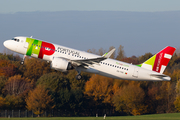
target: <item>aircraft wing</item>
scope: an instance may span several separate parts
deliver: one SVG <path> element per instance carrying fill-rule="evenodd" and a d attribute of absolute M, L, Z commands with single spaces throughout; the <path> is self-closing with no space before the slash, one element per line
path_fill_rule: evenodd
<path fill-rule="evenodd" d="M 71 63 L 76 66 L 81 66 L 87 68 L 89 66 L 93 66 L 93 64 L 99 65 L 100 62 L 108 58 L 112 55 L 115 50 L 115 48 L 113 49 L 109 52 L 105 54 L 101 57 L 96 58 L 86 59 L 80 60 L 82 59 L 78 60 L 70 60 Z"/>

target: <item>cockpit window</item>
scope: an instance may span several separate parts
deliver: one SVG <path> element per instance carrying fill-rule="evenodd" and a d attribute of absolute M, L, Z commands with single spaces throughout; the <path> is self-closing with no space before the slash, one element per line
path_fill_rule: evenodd
<path fill-rule="evenodd" d="M 12 38 L 12 40 L 19 42 L 19 39 L 15 38 Z"/>

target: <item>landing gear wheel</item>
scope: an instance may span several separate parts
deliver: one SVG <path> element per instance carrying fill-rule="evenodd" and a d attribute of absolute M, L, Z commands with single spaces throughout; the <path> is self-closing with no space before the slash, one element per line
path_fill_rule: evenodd
<path fill-rule="evenodd" d="M 79 73 L 76 77 L 77 80 L 80 80 L 82 77 Z"/>
<path fill-rule="evenodd" d="M 81 68 L 80 67 L 76 67 L 76 71 L 79 73 L 76 75 L 76 80 L 80 80 L 82 78 L 81 73 Z"/>
<path fill-rule="evenodd" d="M 24 63 L 24 61 L 21 61 L 21 65 L 25 64 Z"/>
<path fill-rule="evenodd" d="M 26 57 L 26 55 L 24 55 L 23 58 L 22 62 L 21 60 L 21 65 L 25 64 L 24 63 L 24 61 Z"/>

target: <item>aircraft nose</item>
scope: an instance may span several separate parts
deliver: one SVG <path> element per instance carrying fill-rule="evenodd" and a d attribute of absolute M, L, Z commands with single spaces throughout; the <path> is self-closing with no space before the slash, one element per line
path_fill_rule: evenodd
<path fill-rule="evenodd" d="M 5 40 L 7 41 L 4 41 L 3 45 L 7 48 L 10 48 L 11 44 L 11 41 L 9 40 Z"/>
<path fill-rule="evenodd" d="M 8 41 L 4 41 L 3 45 L 7 48 L 8 48 Z"/>

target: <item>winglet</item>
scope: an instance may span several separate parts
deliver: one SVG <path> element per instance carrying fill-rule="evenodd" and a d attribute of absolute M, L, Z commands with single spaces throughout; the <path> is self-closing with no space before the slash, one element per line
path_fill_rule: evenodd
<path fill-rule="evenodd" d="M 104 54 L 103 57 L 108 58 L 114 53 L 115 49 L 114 47 L 112 50 L 107 53 Z"/>

